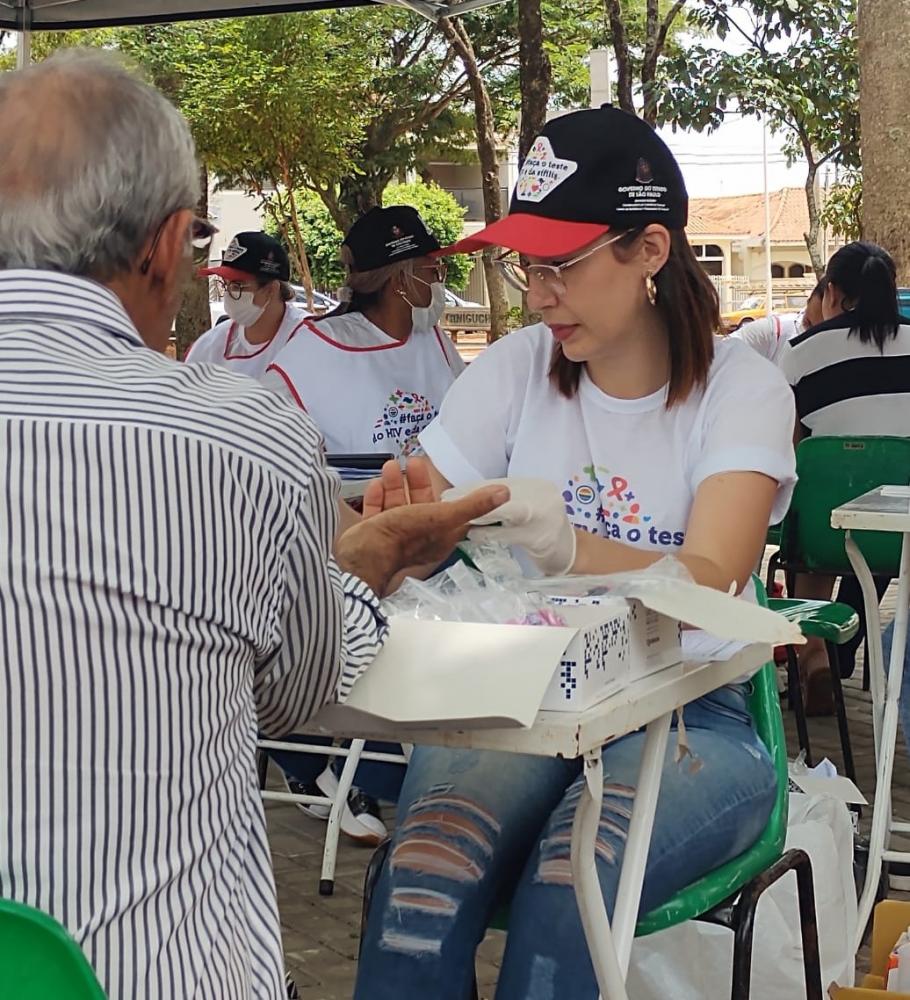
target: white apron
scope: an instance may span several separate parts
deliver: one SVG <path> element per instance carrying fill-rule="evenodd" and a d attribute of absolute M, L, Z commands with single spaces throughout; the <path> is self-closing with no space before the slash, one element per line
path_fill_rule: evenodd
<path fill-rule="evenodd" d="M 310 314 L 291 303 L 287 303 L 282 321 L 274 336 L 268 342 L 253 345 L 246 340 L 244 328 L 232 321 L 224 320 L 198 338 L 191 347 L 185 359 L 187 363 L 211 363 L 254 378 L 260 378 L 274 358 L 282 351 Z"/>
<path fill-rule="evenodd" d="M 312 418 L 324 436 L 328 454 L 390 453 L 396 456 L 412 454 L 418 450 L 418 435 L 437 414 L 443 398 L 464 365 L 448 338 L 437 329 L 415 332 L 404 343 L 390 337 L 358 312 L 334 317 L 307 320 L 289 345 L 279 354 L 268 368 L 270 375 L 279 375 L 297 402 Z"/>

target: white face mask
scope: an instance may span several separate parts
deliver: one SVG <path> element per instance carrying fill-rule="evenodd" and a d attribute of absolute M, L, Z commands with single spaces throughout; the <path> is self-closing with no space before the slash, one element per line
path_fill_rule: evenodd
<path fill-rule="evenodd" d="M 411 306 L 413 330 L 430 330 L 437 324 L 442 317 L 445 309 L 445 286 L 440 282 L 428 283 L 414 276 L 416 280 L 429 285 L 431 292 L 431 298 L 428 306 L 415 306 L 404 296 L 406 302 Z"/>
<path fill-rule="evenodd" d="M 223 301 L 225 312 L 229 318 L 244 328 L 254 325 L 262 316 L 266 307 L 258 305 L 253 302 L 254 292 L 242 292 L 239 299 L 235 299 L 226 294 Z"/>

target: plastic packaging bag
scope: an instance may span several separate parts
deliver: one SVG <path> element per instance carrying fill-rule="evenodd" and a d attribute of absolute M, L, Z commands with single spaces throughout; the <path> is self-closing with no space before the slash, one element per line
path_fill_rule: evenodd
<path fill-rule="evenodd" d="M 857 903 L 852 871 L 853 827 L 846 805 L 832 798 L 794 793 L 789 796 L 789 817 L 786 849 L 802 848 L 812 860 L 823 988 L 833 981 L 854 983 L 854 957 L 853 940 L 857 918 Z M 634 942 L 627 988 L 631 1000 L 729 1000 L 732 971 L 733 935 L 723 927 L 690 921 Z M 805 997 L 799 915 L 795 878 L 789 874 L 764 893 L 758 905 L 753 948 L 751 1000 L 801 1000 Z"/>
<path fill-rule="evenodd" d="M 543 596 L 528 593 L 524 581 L 508 577 L 497 580 L 471 569 L 463 563 L 456 563 L 427 581 L 407 578 L 395 594 L 384 602 L 383 609 L 389 617 L 404 616 L 425 620 L 433 620 L 501 624 L 546 625 L 565 625 L 565 621 Z"/>

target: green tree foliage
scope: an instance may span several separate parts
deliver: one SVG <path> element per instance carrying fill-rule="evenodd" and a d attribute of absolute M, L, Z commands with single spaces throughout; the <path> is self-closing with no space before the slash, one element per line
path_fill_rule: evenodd
<path fill-rule="evenodd" d="M 862 177 L 859 170 L 850 169 L 828 190 L 821 213 L 821 223 L 830 227 L 834 235 L 850 241 L 862 238 Z"/>
<path fill-rule="evenodd" d="M 771 130 L 784 138 L 784 149 L 791 162 L 801 157 L 807 161 L 806 194 L 810 223 L 806 241 L 816 272 L 823 270 L 820 247 L 821 210 L 816 189 L 817 169 L 829 162 L 855 168 L 859 160 L 858 81 L 855 34 L 855 0 L 748 0 L 739 4 L 724 0 L 703 0 L 691 18 L 703 31 L 737 44 L 722 48 L 703 40 L 689 47 L 666 66 L 665 97 L 660 106 L 660 120 L 687 127 L 711 130 L 719 125 L 728 111 L 736 110 L 748 116 L 765 117 Z"/>
<path fill-rule="evenodd" d="M 322 200 L 313 191 L 299 191 L 295 200 L 303 237 L 306 242 L 314 286 L 331 293 L 343 283 L 344 275 L 339 259 L 339 252 L 343 236 Z M 417 209 L 429 229 L 444 246 L 455 242 L 462 234 L 464 210 L 450 193 L 435 184 L 416 181 L 409 183 L 391 183 L 383 192 L 383 205 L 410 205 Z M 459 255 L 448 259 L 449 269 L 446 285 L 455 290 L 463 290 L 473 265 L 468 255 Z M 280 229 L 272 217 L 267 224 L 267 230 L 280 237 Z"/>
<path fill-rule="evenodd" d="M 153 78 L 178 104 L 191 125 L 201 157 L 222 185 L 242 188 L 271 206 L 305 287 L 310 287 L 305 244 L 290 191 L 334 183 L 353 167 L 352 152 L 361 136 L 361 121 L 349 112 L 357 101 L 360 58 L 355 46 L 338 45 L 326 14 L 306 13 L 144 27 L 125 32 L 119 45 L 148 69 Z"/>

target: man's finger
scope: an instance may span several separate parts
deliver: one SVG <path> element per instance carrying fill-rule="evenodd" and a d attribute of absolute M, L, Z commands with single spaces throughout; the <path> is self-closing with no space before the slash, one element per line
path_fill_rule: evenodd
<path fill-rule="evenodd" d="M 405 484 L 404 476 L 397 460 L 389 460 L 383 466 L 381 472 L 381 480 L 384 491 L 383 509 L 387 510 L 398 507 L 406 506 L 409 502 Z"/>
<path fill-rule="evenodd" d="M 436 498 L 433 489 L 429 463 L 425 458 L 419 457 L 408 458 L 406 475 L 411 504 L 427 503 L 434 502 Z"/>
<path fill-rule="evenodd" d="M 370 518 L 382 512 L 384 499 L 384 489 L 381 479 L 372 479 L 367 485 L 363 495 L 361 514 L 364 519 Z"/>
<path fill-rule="evenodd" d="M 489 513 L 499 507 L 510 499 L 510 493 L 509 488 L 501 485 L 492 485 L 475 490 L 465 497 L 445 502 L 445 507 L 449 508 L 449 515 L 453 523 L 465 523 L 470 522 Z"/>

